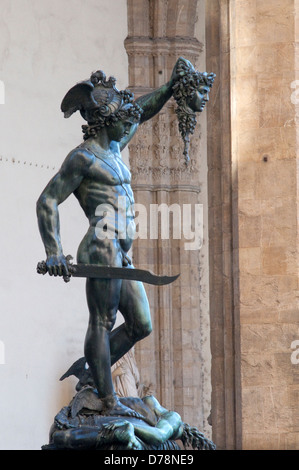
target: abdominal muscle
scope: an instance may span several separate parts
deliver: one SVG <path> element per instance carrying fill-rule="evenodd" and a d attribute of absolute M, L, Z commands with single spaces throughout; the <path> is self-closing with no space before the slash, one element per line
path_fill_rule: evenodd
<path fill-rule="evenodd" d="M 115 227 L 115 225 L 109 224 L 109 220 L 103 227 L 103 220 L 99 219 L 96 223 L 94 219 L 79 246 L 77 254 L 77 262 L 85 264 L 96 264 L 106 266 L 110 266 L 121 267 L 123 264 L 123 259 L 131 248 L 135 231 L 135 224 L 133 219 L 128 219 L 125 227 Z"/>

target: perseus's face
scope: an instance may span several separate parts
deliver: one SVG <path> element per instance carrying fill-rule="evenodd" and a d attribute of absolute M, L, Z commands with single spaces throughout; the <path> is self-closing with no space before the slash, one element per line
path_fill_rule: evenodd
<path fill-rule="evenodd" d="M 124 138 L 128 137 L 130 133 L 132 126 L 138 122 L 133 112 L 135 106 L 130 103 L 128 103 L 121 108 L 118 112 L 118 120 L 108 127 L 108 134 L 109 138 L 113 141 L 120 142 Z"/>
<path fill-rule="evenodd" d="M 124 120 L 118 120 L 113 126 L 109 126 L 108 129 L 108 135 L 111 141 L 119 142 L 125 137 L 129 135 L 133 123 L 131 120 L 127 120 L 123 121 Z"/>
<path fill-rule="evenodd" d="M 187 100 L 187 103 L 190 108 L 195 112 L 202 112 L 206 104 L 209 100 L 209 96 L 210 88 L 209 86 L 200 86 L 191 99 Z"/>

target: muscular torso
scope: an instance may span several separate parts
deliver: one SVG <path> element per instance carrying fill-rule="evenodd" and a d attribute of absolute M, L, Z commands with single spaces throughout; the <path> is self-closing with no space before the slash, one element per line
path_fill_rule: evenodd
<path fill-rule="evenodd" d="M 85 253 L 87 248 L 97 244 L 99 250 L 105 243 L 103 238 L 114 239 L 115 243 L 120 245 L 121 250 L 125 253 L 130 249 L 135 231 L 134 216 L 134 199 L 131 184 L 131 175 L 129 170 L 121 158 L 119 151 L 115 150 L 104 151 L 101 149 L 89 149 L 88 145 L 84 145 L 85 153 L 88 163 L 88 168 L 84 173 L 84 177 L 79 186 L 74 193 L 86 215 L 89 220 L 90 226 L 89 230 L 83 242 Z"/>

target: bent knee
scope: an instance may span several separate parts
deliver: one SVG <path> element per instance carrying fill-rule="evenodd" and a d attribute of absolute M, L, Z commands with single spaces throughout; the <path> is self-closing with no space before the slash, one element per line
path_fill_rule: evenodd
<path fill-rule="evenodd" d="M 129 335 L 134 343 L 141 340 L 148 336 L 149 336 L 152 331 L 152 325 L 150 321 L 146 322 L 144 322 L 136 324 L 132 327 L 130 328 L 129 326 L 129 332 L 128 330 Z"/>
<path fill-rule="evenodd" d="M 150 335 L 152 331 L 152 326 L 151 322 L 147 322 L 149 323 L 144 324 L 141 326 L 139 331 L 140 339 L 142 339 Z"/>

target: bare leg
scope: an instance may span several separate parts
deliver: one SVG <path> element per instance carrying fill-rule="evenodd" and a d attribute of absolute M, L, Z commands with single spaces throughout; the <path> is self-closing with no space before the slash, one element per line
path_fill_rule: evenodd
<path fill-rule="evenodd" d="M 111 331 L 115 322 L 118 306 L 122 281 L 118 280 L 110 280 L 88 279 L 86 283 L 86 292 L 88 305 L 90 313 L 89 323 L 85 341 L 84 351 L 87 362 L 89 366 L 100 398 L 104 398 L 113 395 L 114 391 L 112 381 L 110 364 L 111 364 L 109 339 Z"/>
<path fill-rule="evenodd" d="M 80 427 L 71 429 L 55 431 L 53 435 L 53 442 L 57 448 L 66 449 L 73 449 L 77 450 L 81 448 L 82 449 L 94 448 L 96 444 L 99 433 L 99 429 L 95 427 L 85 426 Z"/>
<path fill-rule="evenodd" d="M 122 281 L 120 280 L 88 279 L 86 285 L 86 290 L 90 316 L 88 328 L 85 341 L 85 357 L 90 368 L 96 389 L 104 407 L 101 414 L 132 416 L 139 417 L 138 413 L 122 404 L 118 399 L 114 390 L 112 379 L 110 349 L 110 333 L 115 322 L 117 310 L 118 310 Z"/>
<path fill-rule="evenodd" d="M 135 281 L 123 280 L 120 295 L 119 310 L 122 314 L 126 322 L 111 332 L 110 337 L 111 365 L 112 365 L 116 362 L 133 347 L 136 342 L 144 338 L 150 334 L 152 330 L 151 320 L 149 306 L 147 296 L 143 285 L 141 282 Z"/>

